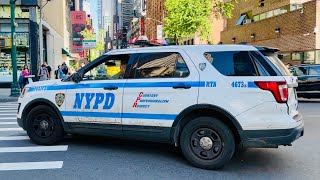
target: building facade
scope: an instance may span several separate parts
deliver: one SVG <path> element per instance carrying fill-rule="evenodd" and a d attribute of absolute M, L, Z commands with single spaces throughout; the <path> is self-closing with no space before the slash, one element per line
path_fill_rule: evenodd
<path fill-rule="evenodd" d="M 40 63 L 47 62 L 53 69 L 57 69 L 58 65 L 60 65 L 64 62 L 69 63 L 69 61 L 72 56 L 71 51 L 72 53 L 72 35 L 71 37 L 72 31 L 71 27 L 70 6 L 70 1 L 66 0 L 56 1 L 52 1 L 48 2 L 44 0 L 41 3 L 42 10 L 41 11 L 41 15 L 40 26 L 42 26 L 42 31 L 40 28 L 40 34 L 42 34 L 42 44 L 40 41 L 40 49 L 42 49 L 42 53 L 40 50 Z M 52 77 L 54 72 L 51 72 Z M 59 16 L 56 15 L 59 14 Z"/>
<path fill-rule="evenodd" d="M 221 33 L 221 42 L 225 44 L 235 44 L 243 42 L 254 45 L 269 46 L 277 48 L 280 50 L 279 57 L 284 61 L 292 64 L 309 63 L 320 63 L 320 1 L 314 0 L 261 0 L 257 2 L 256 0 L 248 0 L 246 1 L 239 1 L 235 4 L 235 8 L 233 12 L 233 18 L 227 20 L 226 30 Z"/>
<path fill-rule="evenodd" d="M 163 23 L 165 15 L 165 9 L 164 4 L 165 0 L 147 0 L 146 3 L 146 11 L 145 22 L 146 36 L 150 39 L 157 39 L 157 28 L 159 28 L 158 24 L 159 25 L 163 25 Z"/>

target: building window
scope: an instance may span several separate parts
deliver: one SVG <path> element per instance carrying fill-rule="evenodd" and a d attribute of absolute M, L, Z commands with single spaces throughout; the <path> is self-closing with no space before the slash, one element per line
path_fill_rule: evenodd
<path fill-rule="evenodd" d="M 260 20 L 262 20 L 266 19 L 266 13 L 262 13 L 261 15 L 260 13 Z"/>
<path fill-rule="evenodd" d="M 303 52 L 294 52 L 296 53 L 292 53 L 292 54 L 291 57 L 292 55 L 292 60 L 297 61 L 302 61 L 303 59 Z"/>
<path fill-rule="evenodd" d="M 266 13 L 266 18 L 270 18 L 273 17 L 274 12 L 273 11 L 269 11 L 267 12 Z"/>
<path fill-rule="evenodd" d="M 243 15 L 242 14 L 236 24 L 238 27 L 238 25 L 242 25 L 244 21 L 245 17 L 246 19 L 246 14 Z"/>
<path fill-rule="evenodd" d="M 303 59 L 303 63 L 308 64 L 314 64 L 315 62 L 315 51 L 307 51 L 309 52 L 304 52 Z"/>
<path fill-rule="evenodd" d="M 257 15 L 253 17 L 253 21 L 255 22 L 260 20 L 260 16 L 258 15 Z"/>

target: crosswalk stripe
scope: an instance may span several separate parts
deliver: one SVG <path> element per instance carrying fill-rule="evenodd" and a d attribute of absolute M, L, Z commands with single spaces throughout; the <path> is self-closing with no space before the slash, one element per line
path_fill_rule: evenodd
<path fill-rule="evenodd" d="M 16 125 L 18 123 L 16 122 L 0 122 L 0 125 Z"/>
<path fill-rule="evenodd" d="M 30 138 L 27 136 L 9 136 L 5 137 L 0 137 L 0 141 L 4 141 L 19 140 L 27 140 Z"/>
<path fill-rule="evenodd" d="M 63 161 L 45 161 L 41 162 L 26 162 L 8 163 L 0 163 L 0 171 L 18 170 L 32 170 L 49 169 L 58 169 L 62 168 L 63 164 Z"/>
<path fill-rule="evenodd" d="M 67 151 L 68 147 L 68 145 L 58 145 L 54 146 L 37 146 L 19 147 L 0 147 L 0 153 L 11 153 L 28 152 L 46 152 L 63 151 Z"/>
<path fill-rule="evenodd" d="M 6 132 L 9 131 L 7 132 L 12 131 L 23 131 L 23 129 L 21 128 L 0 128 L 0 132 Z"/>
<path fill-rule="evenodd" d="M 13 117 L 4 117 L 6 118 L 1 117 L 0 120 L 0 121 L 3 120 L 17 120 L 17 117 L 15 116 Z M 0 114 L 0 116 L 1 116 L 1 115 Z"/>
<path fill-rule="evenodd" d="M 2 116 L 16 116 L 17 114 L 18 113 L 13 113 L 11 114 L 0 114 L 0 118 Z"/>

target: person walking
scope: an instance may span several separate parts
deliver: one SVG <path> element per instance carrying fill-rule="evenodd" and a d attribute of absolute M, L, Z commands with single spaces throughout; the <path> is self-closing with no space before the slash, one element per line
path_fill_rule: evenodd
<path fill-rule="evenodd" d="M 65 62 L 63 62 L 61 68 L 65 76 L 66 75 L 67 75 L 69 71 L 68 67 Z"/>
<path fill-rule="evenodd" d="M 58 69 L 54 71 L 55 79 L 59 79 L 59 73 L 60 65 L 58 65 Z"/>
<path fill-rule="evenodd" d="M 21 73 L 23 79 L 22 80 L 22 86 L 24 86 L 20 88 L 23 89 L 24 87 L 25 86 L 26 86 L 28 78 L 26 77 L 30 75 L 30 70 L 29 70 L 27 65 L 24 65 L 23 69 Z"/>
<path fill-rule="evenodd" d="M 48 72 L 48 78 L 51 79 L 51 74 L 52 68 L 46 63 L 48 62 L 44 62 L 44 66 L 45 65 Z"/>
<path fill-rule="evenodd" d="M 38 73 L 39 81 L 44 81 L 49 79 L 49 76 L 48 71 L 45 64 L 43 64 L 40 69 Z"/>
<path fill-rule="evenodd" d="M 68 76 L 65 74 L 64 75 L 63 69 L 63 65 L 61 66 L 59 66 L 58 73 L 58 79 L 64 79 Z"/>

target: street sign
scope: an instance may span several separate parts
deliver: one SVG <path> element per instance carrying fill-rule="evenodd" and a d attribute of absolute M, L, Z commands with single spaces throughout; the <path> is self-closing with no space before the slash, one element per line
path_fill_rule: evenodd
<path fill-rule="evenodd" d="M 157 39 L 159 40 L 163 38 L 163 25 L 157 25 Z"/>
<path fill-rule="evenodd" d="M 83 40 L 83 44 L 82 44 L 84 49 L 92 49 L 96 48 L 96 40 Z"/>

